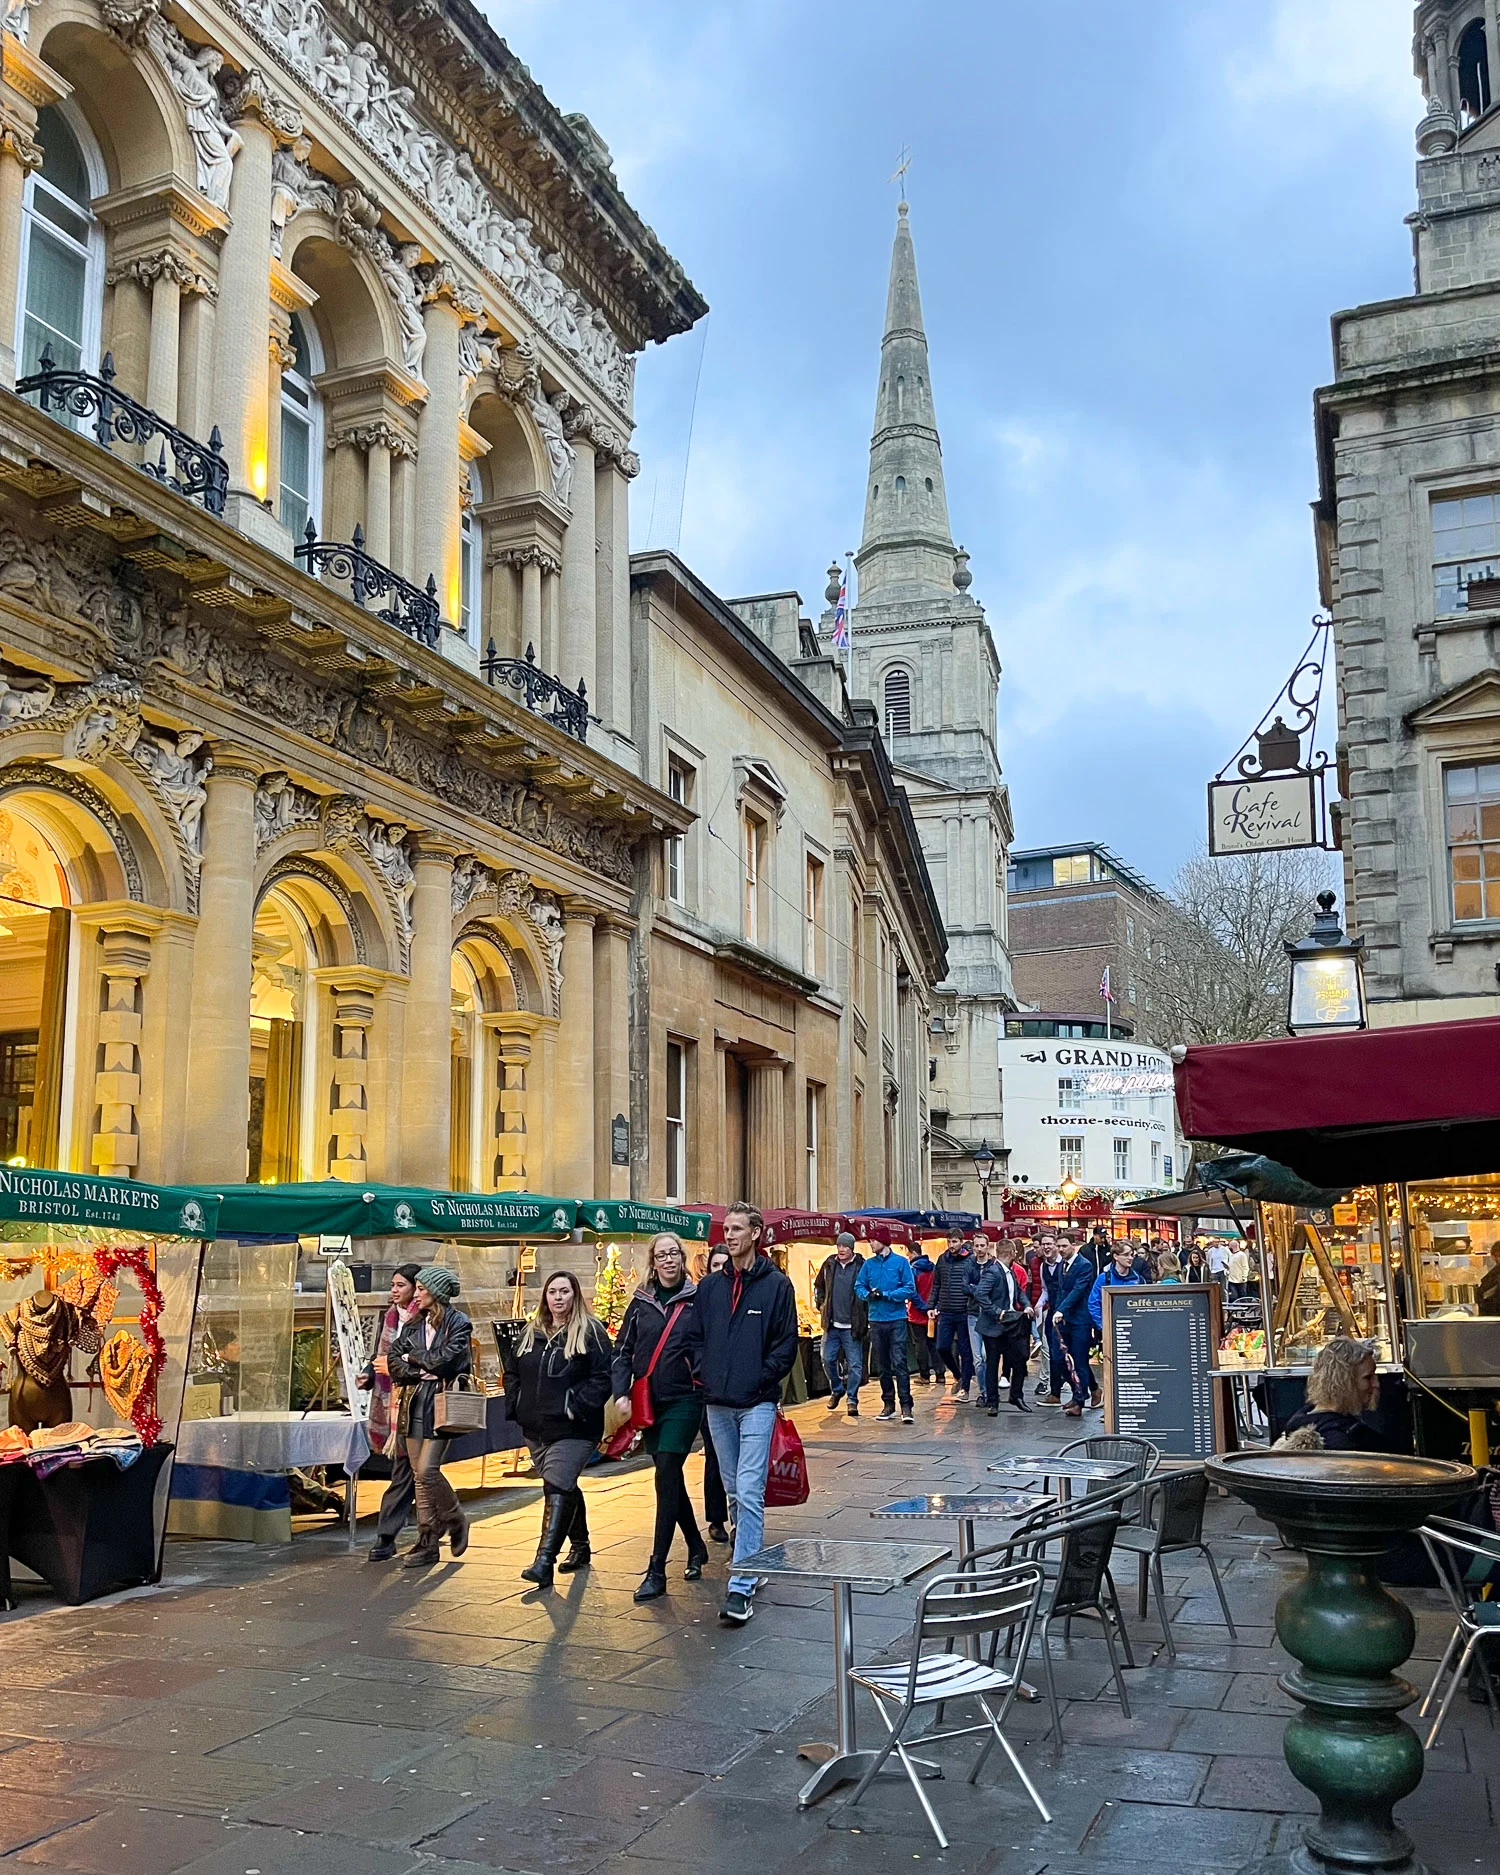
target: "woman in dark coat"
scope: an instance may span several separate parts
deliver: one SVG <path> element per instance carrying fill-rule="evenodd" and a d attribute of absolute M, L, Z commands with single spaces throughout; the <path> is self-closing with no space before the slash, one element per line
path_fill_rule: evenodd
<path fill-rule="evenodd" d="M 647 1602 L 666 1593 L 666 1563 L 675 1529 L 680 1527 L 687 1550 L 686 1580 L 698 1580 L 708 1556 L 683 1478 L 683 1466 L 703 1422 L 703 1399 L 687 1355 L 687 1337 L 696 1286 L 686 1274 L 686 1254 L 678 1236 L 661 1232 L 650 1246 L 651 1275 L 635 1292 L 628 1307 L 615 1346 L 612 1383 L 621 1409 L 629 1409 L 632 1384 L 647 1375 L 654 1422 L 644 1430 L 642 1445 L 653 1457 L 656 1504 L 653 1546 L 645 1575 L 633 1599 Z"/>
<path fill-rule="evenodd" d="M 441 1535 L 448 1534 L 453 1556 L 461 1556 L 468 1545 L 468 1522 L 441 1468 L 446 1441 L 435 1432 L 435 1406 L 439 1390 L 471 1372 L 471 1320 L 453 1305 L 460 1286 L 455 1272 L 440 1265 L 419 1269 L 414 1286 L 415 1317 L 400 1329 L 385 1354 L 389 1376 L 400 1390 L 395 1429 L 405 1448 L 415 1485 L 418 1519 L 418 1539 L 404 1559 L 405 1567 L 427 1567 L 439 1561 Z"/>
<path fill-rule="evenodd" d="M 540 1303 L 503 1372 L 508 1409 L 526 1436 L 534 1466 L 544 1481 L 543 1531 L 534 1563 L 520 1575 L 543 1588 L 552 1585 L 555 1564 L 566 1574 L 584 1567 L 592 1560 L 586 1512 L 578 1480 L 603 1435 L 604 1409 L 611 1392 L 611 1346 L 608 1333 L 590 1311 L 577 1276 L 563 1270 L 548 1277 Z M 565 1537 L 571 1542 L 567 1559 L 556 1564 Z"/>

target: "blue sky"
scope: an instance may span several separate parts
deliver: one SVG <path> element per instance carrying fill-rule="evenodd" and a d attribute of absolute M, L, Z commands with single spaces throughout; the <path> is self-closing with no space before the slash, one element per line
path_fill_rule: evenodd
<path fill-rule="evenodd" d="M 489 0 L 490 17 L 561 109 L 586 111 L 611 147 L 623 186 L 711 303 L 708 323 L 641 361 L 634 545 L 671 545 L 723 595 L 796 588 L 817 611 L 829 559 L 858 543 L 900 145 L 913 146 L 908 183 L 955 536 L 968 548 L 1003 664 L 1000 734 L 1020 845 L 1100 838 L 1163 883 L 1203 837 L 1205 780 L 1237 747 L 1305 644 L 1317 598 L 1309 503 L 1315 493 L 1310 394 L 1330 375 L 1328 321 L 1334 309 L 1411 291 L 1409 213 L 1419 92 L 1410 70 L 1410 0 L 1079 0 L 1069 9 L 1019 0 L 813 0 Z"/>

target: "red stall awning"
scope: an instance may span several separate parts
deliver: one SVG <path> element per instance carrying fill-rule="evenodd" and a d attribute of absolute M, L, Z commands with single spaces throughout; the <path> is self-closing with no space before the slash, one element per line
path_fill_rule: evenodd
<path fill-rule="evenodd" d="M 1178 1109 L 1184 1135 L 1277 1160 L 1314 1184 L 1333 1187 L 1500 1172 L 1500 1019 L 1478 1019 L 1339 1035 L 1189 1048 L 1174 1072 Z"/>

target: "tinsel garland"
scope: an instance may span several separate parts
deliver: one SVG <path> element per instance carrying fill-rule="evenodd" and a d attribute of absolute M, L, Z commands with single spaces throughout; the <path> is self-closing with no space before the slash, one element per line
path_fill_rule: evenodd
<path fill-rule="evenodd" d="M 123 1267 L 134 1275 L 142 1294 L 139 1322 L 141 1336 L 148 1353 L 150 1365 L 149 1379 L 131 1408 L 131 1419 L 145 1446 L 154 1445 L 162 1431 L 162 1421 L 156 1409 L 156 1382 L 166 1362 L 166 1348 L 157 1325 L 164 1304 L 148 1252 L 145 1248 L 113 1249 L 100 1247 L 93 1251 L 95 1265 L 102 1277 L 110 1277 Z"/>

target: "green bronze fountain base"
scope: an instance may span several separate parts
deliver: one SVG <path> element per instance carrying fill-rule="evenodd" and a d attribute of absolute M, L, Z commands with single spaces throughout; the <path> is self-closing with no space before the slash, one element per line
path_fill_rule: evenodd
<path fill-rule="evenodd" d="M 1425 1767 L 1421 1740 L 1399 1714 L 1420 1695 L 1397 1671 L 1413 1650 L 1416 1628 L 1410 1610 L 1379 1581 L 1375 1568 L 1391 1540 L 1445 1510 L 1474 1487 L 1477 1475 L 1467 1466 L 1434 1460 L 1349 1453 L 1272 1451 L 1234 1454 L 1208 1462 L 1209 1477 L 1273 1522 L 1287 1544 L 1305 1554 L 1308 1570 L 1283 1593 L 1276 1608 L 1277 1639 L 1298 1663 L 1278 1683 L 1304 1710 L 1288 1723 L 1282 1748 L 1293 1775 L 1319 1798 L 1322 1814 L 1305 1828 L 1303 1845 L 1285 1863 L 1297 1875 L 1422 1875 L 1410 1836 L 1393 1820 L 1393 1807 L 1418 1788 Z"/>

